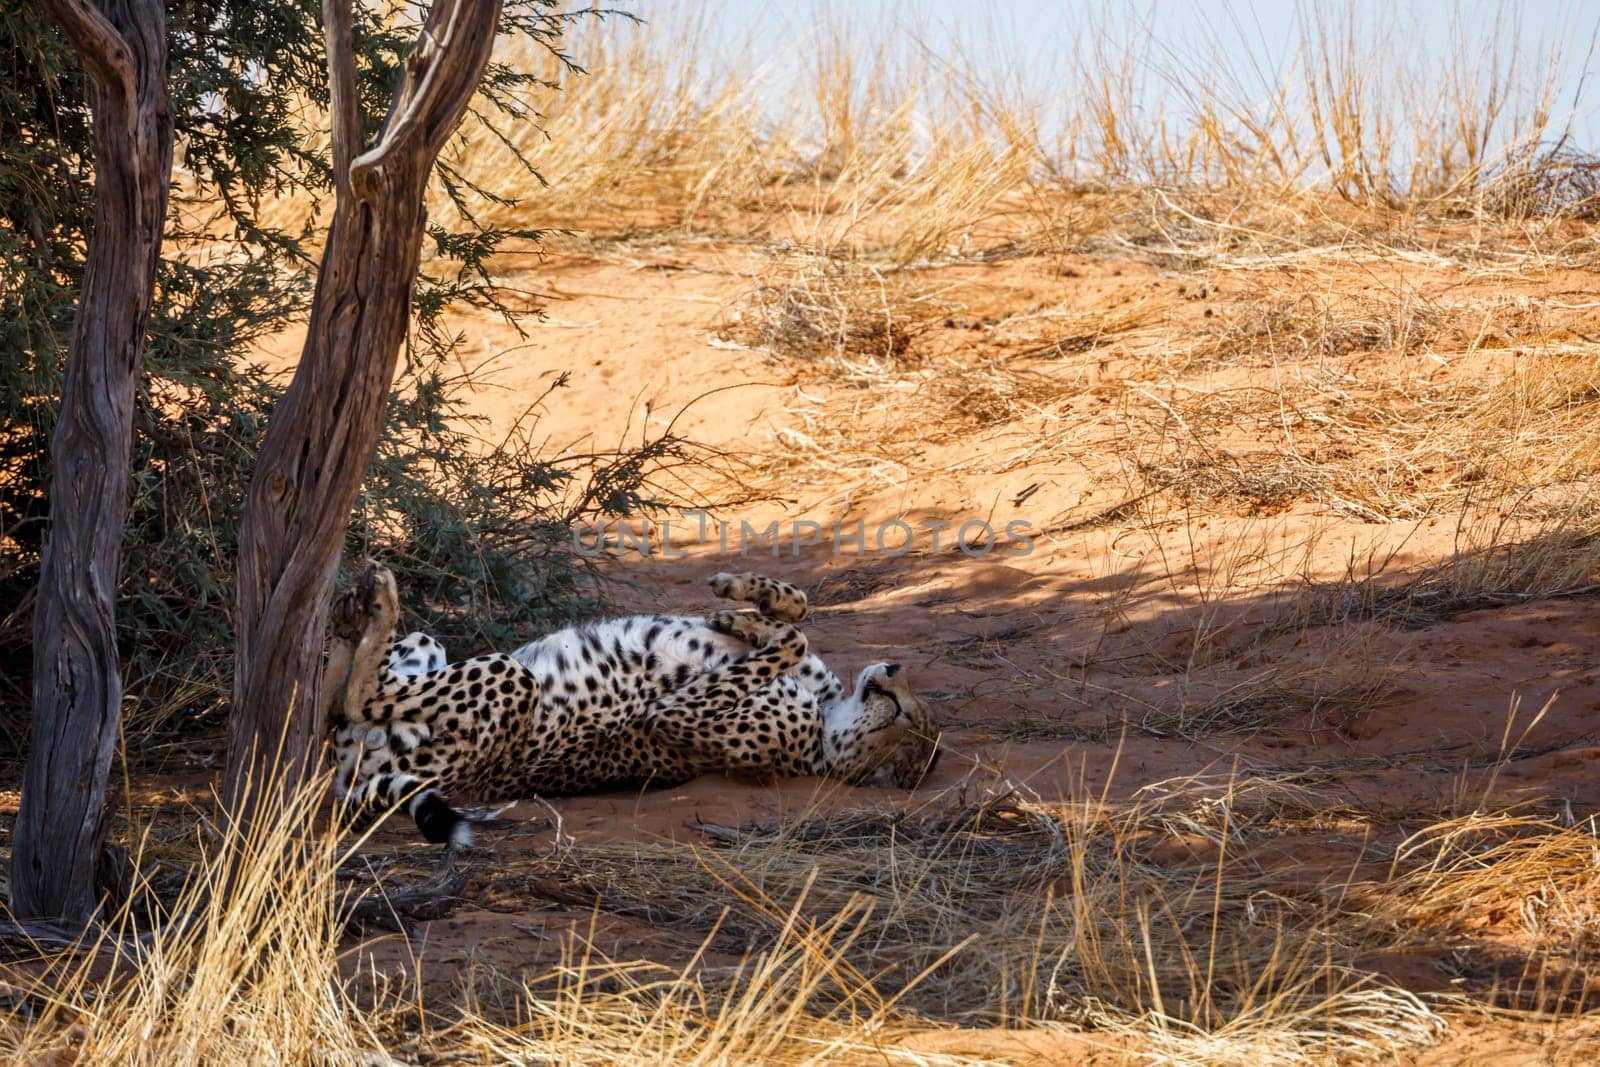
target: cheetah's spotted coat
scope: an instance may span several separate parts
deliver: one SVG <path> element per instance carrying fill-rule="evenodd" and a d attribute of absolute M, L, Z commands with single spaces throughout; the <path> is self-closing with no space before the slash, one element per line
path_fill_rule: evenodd
<path fill-rule="evenodd" d="M 440 792 L 470 792 L 489 800 L 649 785 L 669 786 L 706 773 L 833 776 L 858 784 L 915 785 L 937 757 L 931 717 L 899 666 L 879 663 L 863 669 L 850 692 L 809 648 L 797 625 L 808 612 L 804 593 L 792 586 L 753 574 L 717 574 L 711 585 L 718 596 L 758 605 L 759 613 L 724 611 L 705 617 L 638 615 L 563 630 L 506 654 L 483 655 L 449 666 L 439 643 L 419 632 L 394 641 L 398 604 L 392 574 L 373 564 L 356 590 L 335 605 L 325 696 L 334 737 L 337 795 L 356 807 L 388 808 L 403 802 L 429 841 L 469 840 L 469 825 L 444 802 Z"/>

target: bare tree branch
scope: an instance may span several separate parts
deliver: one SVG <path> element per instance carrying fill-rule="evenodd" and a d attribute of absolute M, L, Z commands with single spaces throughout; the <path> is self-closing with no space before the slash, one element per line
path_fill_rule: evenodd
<path fill-rule="evenodd" d="M 416 48 L 406 62 L 404 75 L 377 143 L 352 162 L 352 182 L 358 189 L 366 174 L 396 153 L 414 150 L 412 141 L 421 138 L 421 150 L 436 156 L 459 122 L 473 96 L 493 46 L 495 23 L 485 23 L 472 0 L 438 0 L 421 30 Z M 451 56 L 473 59 L 477 73 L 467 78 L 469 67 Z"/>
<path fill-rule="evenodd" d="M 133 100 L 137 94 L 135 59 L 128 41 L 106 15 L 84 0 L 41 0 L 41 5 L 66 38 L 92 78 L 101 86 L 102 91 L 114 88 L 127 100 Z"/>
<path fill-rule="evenodd" d="M 426 218 L 423 198 L 436 157 L 472 99 L 488 61 L 501 9 L 500 0 L 434 0 L 395 94 L 377 146 L 355 158 L 337 175 L 334 219 L 324 251 L 300 365 L 270 420 L 246 498 L 239 543 L 235 620 L 239 632 L 224 797 L 231 816 L 248 824 L 278 796 L 305 782 L 326 733 L 326 703 L 319 699 L 325 630 L 338 559 L 354 497 L 374 451 L 408 324 Z M 358 133 L 347 0 L 324 0 L 334 107 L 336 161 L 355 151 Z"/>
<path fill-rule="evenodd" d="M 351 0 L 323 0 L 324 30 L 329 71 L 330 105 L 334 176 L 338 193 L 349 195 L 350 163 L 361 147 L 361 125 L 358 109 Z"/>

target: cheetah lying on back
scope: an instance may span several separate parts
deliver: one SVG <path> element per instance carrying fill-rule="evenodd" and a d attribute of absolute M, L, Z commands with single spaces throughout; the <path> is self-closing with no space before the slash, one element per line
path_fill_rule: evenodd
<path fill-rule="evenodd" d="M 703 774 L 820 775 L 856 783 L 915 787 L 937 758 L 937 740 L 928 709 L 897 664 L 866 666 L 850 692 L 809 648 L 797 625 L 807 614 L 806 596 L 793 586 L 754 574 L 719 574 L 710 583 L 717 596 L 757 605 L 757 612 L 722 611 L 706 617 L 636 615 L 565 629 L 505 654 L 489 654 L 447 666 L 442 645 L 420 632 L 395 641 L 398 602 L 392 573 L 371 563 L 356 590 L 335 602 L 324 692 L 333 738 L 336 794 L 354 809 L 385 810 L 403 803 L 428 841 L 470 842 L 470 824 L 440 794 L 466 791 L 490 800 L 645 786 L 670 786 Z"/>

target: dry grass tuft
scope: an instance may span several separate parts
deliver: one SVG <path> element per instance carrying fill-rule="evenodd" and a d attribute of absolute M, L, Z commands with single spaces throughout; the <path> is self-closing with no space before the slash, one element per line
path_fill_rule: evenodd
<path fill-rule="evenodd" d="M 144 1065 L 251 1063 L 310 1063 L 359 1064 L 382 1047 L 377 1035 L 386 1023 L 382 1013 L 367 1018 L 358 1010 L 353 991 L 336 977 L 343 923 L 338 919 L 336 874 L 342 851 L 330 835 L 303 836 L 325 793 L 316 788 L 299 795 L 247 837 L 232 829 L 220 837 L 198 829 L 202 856 L 167 914 L 143 907 L 159 894 L 142 877 L 117 915 L 85 937 L 81 949 L 54 956 L 40 948 L 29 993 L 36 1011 L 9 1014 L 0 1025 L 0 1055 L 24 1062 L 73 1061 Z M 237 877 L 229 878 L 230 861 L 236 859 Z M 144 853 L 135 849 L 135 870 Z"/>
<path fill-rule="evenodd" d="M 1269 515 L 1285 510 L 1298 501 L 1316 498 L 1326 487 L 1328 480 L 1304 461 L 1280 452 L 1262 450 L 1237 453 L 1224 449 L 1201 456 L 1177 454 L 1150 460 L 1139 459 L 1134 462 L 1134 470 L 1149 488 L 1170 491 L 1179 502 L 1188 507 L 1202 504 L 1238 506 L 1248 514 Z"/>
<path fill-rule="evenodd" d="M 1251 735 L 1269 730 L 1339 731 L 1357 715 L 1381 705 L 1395 693 L 1398 649 L 1385 640 L 1386 629 L 1371 623 L 1353 622 L 1341 625 L 1309 628 L 1287 649 L 1278 641 L 1267 643 L 1250 658 L 1272 664 L 1250 672 L 1231 684 L 1219 683 L 1214 670 L 1195 679 L 1176 709 L 1153 711 L 1139 719 L 1140 729 L 1158 736 L 1200 737 L 1226 735 Z"/>
<path fill-rule="evenodd" d="M 1014 359 L 998 358 L 977 361 L 952 357 L 939 360 L 922 377 L 921 394 L 930 404 L 936 424 L 946 433 L 959 433 L 968 428 L 984 428 L 1015 422 L 1041 413 L 1062 395 L 1061 385 L 1051 377 L 1018 365 Z"/>
<path fill-rule="evenodd" d="M 1392 560 L 1369 561 L 1366 573 L 1358 578 L 1352 570 L 1344 581 L 1308 584 L 1304 610 L 1307 619 L 1318 622 L 1373 620 L 1408 628 L 1426 628 L 1465 612 L 1554 597 L 1578 595 L 1600 589 L 1600 527 L 1590 502 L 1586 500 L 1555 522 L 1518 521 L 1502 513 L 1466 514 L 1458 531 L 1456 552 L 1442 562 L 1401 576 L 1389 573 Z"/>
<path fill-rule="evenodd" d="M 1216 327 L 1201 332 L 1191 356 L 1202 365 L 1238 362 L 1245 364 L 1308 361 L 1357 353 L 1410 352 L 1431 345 L 1444 337 L 1450 321 L 1442 308 L 1414 294 L 1405 293 L 1387 297 L 1349 300 L 1304 291 L 1251 296 L 1241 313 L 1224 316 Z"/>
<path fill-rule="evenodd" d="M 1600 467 L 1600 404 L 1592 345 L 1572 338 L 1589 328 L 1521 296 L 1469 301 L 1454 306 L 1407 296 L 1354 302 L 1305 292 L 1228 314 L 1218 327 L 1178 334 L 1183 342 L 1127 351 L 1115 415 L 1126 428 L 1117 444 L 1123 467 L 1148 489 L 1167 492 L 1183 505 L 1269 515 L 1305 503 L 1372 523 L 1421 518 L 1492 506 L 1526 517 L 1558 519 Z"/>
<path fill-rule="evenodd" d="M 886 1063 L 957 1065 L 974 1061 L 961 1057 L 898 1052 L 883 1043 L 908 1030 L 891 1013 L 894 1001 L 881 996 L 844 960 L 844 948 L 863 930 L 864 908 L 847 906 L 815 929 L 797 913 L 780 926 L 767 949 L 717 977 L 693 967 L 680 974 L 646 963 L 612 963 L 578 947 L 553 971 L 520 984 L 508 1005 L 487 1003 L 481 982 L 467 990 L 464 1009 L 440 1015 L 424 1002 L 417 974 L 396 977 L 370 963 L 343 972 L 345 909 L 382 888 L 346 893 L 341 863 L 354 854 L 331 834 L 305 834 L 327 789 L 299 793 L 259 833 L 204 841 L 180 893 L 153 927 L 152 916 L 129 906 L 74 948 L 34 946 L 3 990 L 14 1006 L 0 1021 L 0 1056 L 9 1062 L 225 1065 L 238 1063 L 361 1067 L 408 1062 L 547 1062 L 624 1065 Z M 841 1010 L 814 1012 L 821 1000 L 839 1001 Z M 148 885 L 135 885 L 133 899 L 149 900 Z"/>
<path fill-rule="evenodd" d="M 1415 927 L 1420 937 L 1452 944 L 1454 961 L 1464 982 L 1480 986 L 1484 1007 L 1518 1010 L 1558 1023 L 1592 1013 L 1593 977 L 1600 965 L 1592 933 L 1600 916 L 1600 856 L 1593 819 L 1575 827 L 1551 817 L 1519 812 L 1474 812 L 1432 825 L 1408 838 L 1395 851 L 1386 912 L 1396 921 Z M 1589 1044 L 1571 1062 L 1594 1056 L 1591 1035 Z"/>
<path fill-rule="evenodd" d="M 773 355 L 819 362 L 844 377 L 867 377 L 916 363 L 918 339 L 946 310 L 934 295 L 921 290 L 909 276 L 856 261 L 806 255 L 778 267 L 775 279 L 764 282 L 725 311 L 716 333 L 722 339 L 765 350 Z"/>
<path fill-rule="evenodd" d="M 464 1017 L 429 1046 L 451 1056 L 480 1056 L 483 1062 L 587 1064 L 644 1067 L 662 1064 L 707 1065 L 770 1064 L 793 1067 L 828 1064 L 951 1067 L 988 1062 L 965 1056 L 933 1054 L 895 1047 L 905 1036 L 923 1028 L 899 1018 L 893 1003 L 846 959 L 849 947 L 865 933 L 866 905 L 855 901 L 815 926 L 798 909 L 780 918 L 769 947 L 749 955 L 735 966 L 714 966 L 701 960 L 719 935 L 715 930 L 688 965 L 680 970 L 645 961 L 612 962 L 569 942 L 565 962 L 532 978 L 480 970 L 466 992 Z"/>
<path fill-rule="evenodd" d="M 1471 218 L 1491 224 L 1591 217 L 1595 209 L 1595 160 L 1570 147 L 1567 115 L 1555 97 L 1565 40 L 1542 40 L 1513 12 L 1487 28 L 1454 22 L 1436 54 L 1422 54 L 1392 20 L 1340 5 L 1301 12 L 1290 63 L 1251 37 L 1205 44 L 1156 40 L 1147 25 L 1103 10 L 1050 68 L 1022 75 L 978 54 L 935 55 L 904 23 L 874 27 L 829 11 L 804 34 L 768 44 L 730 40 L 713 15 L 690 4 L 652 6 L 648 25 L 613 17 L 575 26 L 567 49 L 589 73 L 573 76 L 544 53 L 505 41 L 494 59 L 543 78 L 518 100 L 529 121 L 507 125 L 473 117 L 445 160 L 495 198 L 467 191 L 464 209 L 485 224 L 630 233 L 698 233 L 801 243 L 822 254 L 872 255 L 902 265 L 1013 254 L 1019 250 L 1132 252 L 1177 269 L 1340 241 L 1339 232 L 1384 235 L 1411 229 L 1394 218 Z M 287 202 L 276 221 L 292 226 L 310 205 Z M 429 205 L 445 221 L 459 210 L 438 190 Z M 307 138 L 319 137 L 326 122 L 307 104 Z M 1579 52 L 1585 27 L 1569 17 L 1566 37 Z"/>
<path fill-rule="evenodd" d="M 422 997 L 421 987 L 363 963 L 341 977 L 340 849 L 326 836 L 295 846 L 313 805 L 302 798 L 244 852 L 238 881 L 222 881 L 224 851 L 206 847 L 168 922 L 143 931 L 125 918 L 77 951 L 41 951 L 6 992 L 18 1007 L 0 1021 L 0 1054 L 15 1062 L 367 1064 L 405 1062 L 543 1062 L 643 1067 L 650 1064 L 969 1064 L 991 1060 L 919 1050 L 914 1037 L 955 1024 L 1080 1031 L 1145 1062 L 1308 1064 L 1394 1054 L 1436 1042 L 1458 1015 L 1494 1008 L 1572 1015 L 1582 1010 L 1581 974 L 1596 962 L 1588 935 L 1600 896 L 1593 829 L 1519 813 L 1448 818 L 1385 848 L 1360 815 L 1293 777 L 1206 776 L 1150 784 L 1122 803 L 1085 789 L 1074 799 L 1046 804 L 1014 784 L 967 785 L 908 811 L 814 809 L 788 821 L 733 827 L 699 824 L 707 845 L 567 845 L 529 862 L 543 895 L 698 933 L 702 946 L 683 967 L 604 958 L 582 939 L 567 942 L 558 965 L 521 974 L 474 970 L 447 1013 Z M 1456 994 L 1430 1004 L 1371 962 L 1449 948 L 1464 970 Z M 1284 860 L 1298 840 L 1319 842 L 1320 866 Z"/>
<path fill-rule="evenodd" d="M 1593 820 L 1574 826 L 1531 814 L 1477 812 L 1427 827 L 1398 846 L 1393 863 L 1398 875 L 1396 897 L 1409 921 L 1470 936 L 1505 925 L 1552 953 L 1573 953 L 1574 961 L 1600 965 L 1600 949 L 1590 943 L 1595 923 L 1600 921 L 1600 850 Z"/>

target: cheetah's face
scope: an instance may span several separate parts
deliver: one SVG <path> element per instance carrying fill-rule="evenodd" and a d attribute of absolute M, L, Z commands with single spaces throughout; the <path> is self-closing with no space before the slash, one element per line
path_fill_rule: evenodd
<path fill-rule="evenodd" d="M 932 768 L 938 756 L 938 734 L 928 707 L 909 683 L 906 671 L 898 664 L 874 664 L 860 672 L 852 702 L 858 705 L 856 725 L 840 753 L 847 756 L 848 778 L 853 784 L 915 788 Z"/>

